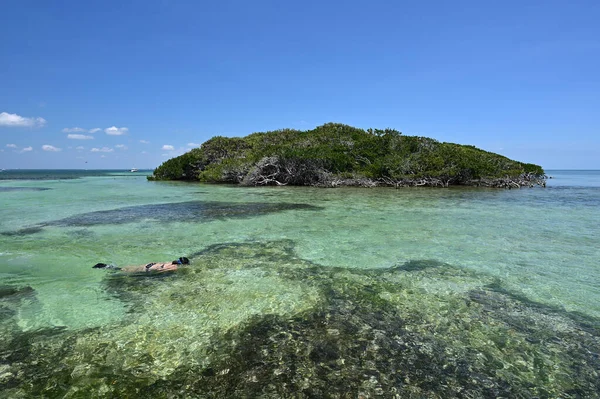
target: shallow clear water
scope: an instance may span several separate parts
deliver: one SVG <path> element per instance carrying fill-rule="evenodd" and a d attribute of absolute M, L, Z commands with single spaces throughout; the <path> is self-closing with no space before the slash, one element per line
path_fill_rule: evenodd
<path fill-rule="evenodd" d="M 193 345 L 204 351 L 217 331 L 226 332 L 247 322 L 258 314 L 296 315 L 319 304 L 319 289 L 306 281 L 294 282 L 282 277 L 288 268 L 316 267 L 353 273 L 384 271 L 421 262 L 448 267 L 455 272 L 411 279 L 411 287 L 433 299 L 430 317 L 438 317 L 440 298 L 465 294 L 495 283 L 514 296 L 568 314 L 578 314 L 596 323 L 600 316 L 600 211 L 600 171 L 550 171 L 547 188 L 508 190 L 459 188 L 363 189 L 348 188 L 328 189 L 294 187 L 252 188 L 172 182 L 147 182 L 145 173 L 82 171 L 52 172 L 3 171 L 0 182 L 0 286 L 33 288 L 34 295 L 9 306 L 17 334 L 55 327 L 76 333 L 98 328 L 108 339 L 131 337 L 152 340 L 150 331 L 163 331 L 168 337 L 169 345 L 157 344 L 154 360 L 166 368 L 155 376 L 163 379 L 181 363 L 210 362 L 209 357 L 196 356 L 193 361 L 181 351 Z M 140 297 L 127 287 L 110 288 L 121 277 L 90 267 L 98 262 L 126 265 L 171 260 L 181 256 L 192 258 L 191 273 L 169 276 L 151 283 L 152 289 Z M 187 293 L 187 297 L 172 303 L 163 298 L 176 292 Z M 289 247 L 285 255 L 271 255 L 280 246 Z M 244 257 L 249 248 L 260 248 L 260 253 Z M 202 273 L 202 284 L 189 279 Z M 213 272 L 203 275 L 213 261 Z M 119 364 L 127 370 L 125 356 Z"/>
<path fill-rule="evenodd" d="M 142 207 L 133 219 L 122 221 L 124 215 L 107 213 L 87 225 L 74 225 L 68 221 L 63 225 L 43 227 L 38 233 L 21 235 L 0 235 L 0 275 L 5 282 L 31 285 L 38 293 L 40 308 L 22 316 L 23 325 L 32 326 L 44 323 L 74 327 L 94 325 L 119 316 L 120 304 L 103 301 L 101 307 L 91 305 L 105 299 L 99 284 L 103 274 L 89 267 L 100 261 L 120 265 L 148 263 L 190 254 L 219 243 L 288 239 L 294 242 L 299 256 L 322 265 L 355 268 L 384 268 L 410 260 L 436 260 L 501 278 L 505 284 L 524 293 L 532 300 L 555 304 L 600 318 L 599 226 L 600 222 L 600 172 L 553 171 L 547 188 L 530 190 L 432 189 L 391 190 L 381 189 L 246 188 L 197 184 L 149 182 L 141 174 L 109 173 L 105 176 L 83 177 L 71 180 L 35 180 L 1 181 L 0 192 L 0 232 L 8 233 L 86 213 L 137 206 Z M 227 214 L 188 220 L 164 220 L 142 206 L 189 201 L 216 202 L 241 205 L 240 213 L 232 216 Z M 247 203 L 304 204 L 318 207 L 314 209 L 267 210 L 256 217 L 252 208 L 242 209 Z"/>

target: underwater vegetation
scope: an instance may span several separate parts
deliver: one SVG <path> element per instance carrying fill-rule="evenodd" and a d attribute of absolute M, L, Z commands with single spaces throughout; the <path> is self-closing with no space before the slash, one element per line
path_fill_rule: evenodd
<path fill-rule="evenodd" d="M 51 190 L 50 188 L 38 187 L 0 187 L 0 192 L 4 192 L 23 191 L 42 191 Z"/>
<path fill-rule="evenodd" d="M 234 203 L 210 201 L 190 201 L 186 202 L 140 205 L 79 214 L 69 217 L 13 231 L 7 231 L 0 234 L 7 236 L 23 236 L 41 232 L 43 227 L 51 226 L 68 227 L 83 227 L 133 223 L 150 219 L 159 223 L 180 222 L 205 222 L 219 219 L 236 218 L 248 218 L 278 212 L 290 210 L 319 210 L 319 207 L 307 204 L 283 203 Z"/>
<path fill-rule="evenodd" d="M 39 226 L 31 226 L 33 227 L 28 227 L 16 230 L 11 231 L 7 231 L 0 233 L 1 235 L 8 236 L 25 236 L 35 234 L 40 232 L 44 229 L 43 228 Z"/>
<path fill-rule="evenodd" d="M 220 244 L 189 255 L 192 265 L 171 275 L 133 277 L 107 273 L 103 287 L 128 308 L 128 317 L 120 322 L 92 329 L 72 330 L 58 328 L 33 331 L 20 331 L 15 320 L 19 303 L 36 295 L 30 288 L 0 287 L 1 323 L 3 338 L 0 342 L 0 396 L 13 398 L 48 397 L 256 398 L 313 397 L 350 398 L 360 397 L 407 398 L 600 398 L 600 323 L 596 319 L 540 304 L 503 288 L 499 280 L 435 260 L 412 260 L 387 269 L 352 269 L 321 266 L 298 257 L 290 240 Z"/>

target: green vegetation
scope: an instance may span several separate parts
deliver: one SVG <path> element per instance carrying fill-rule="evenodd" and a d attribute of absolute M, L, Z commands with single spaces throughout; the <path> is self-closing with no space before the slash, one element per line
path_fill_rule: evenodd
<path fill-rule="evenodd" d="M 329 123 L 307 131 L 285 129 L 263 133 L 255 133 L 242 138 L 229 138 L 218 136 L 207 141 L 199 148 L 165 162 L 155 170 L 151 180 L 183 180 L 250 185 L 306 185 L 327 186 L 350 185 L 368 186 L 383 185 L 403 186 L 416 185 L 445 186 L 456 184 L 507 187 L 538 184 L 543 184 L 544 171 L 540 166 L 511 160 L 503 156 L 479 149 L 473 146 L 439 142 L 430 138 L 404 135 L 393 129 L 372 129 L 364 130 L 341 124 Z"/>
<path fill-rule="evenodd" d="M 52 328 L 24 331 L 18 322 L 22 307 L 36 301 L 36 291 L 29 287 L 0 286 L 0 398 L 455 398 L 600 398 L 600 320 L 535 302 L 519 292 L 508 290 L 499 279 L 457 266 L 429 259 L 400 260 L 391 268 L 356 269 L 325 266 L 300 258 L 291 239 L 265 242 L 220 243 L 188 255 L 193 265 L 171 276 L 128 276 L 107 274 L 102 286 L 129 309 L 127 316 L 119 322 L 87 329 Z"/>

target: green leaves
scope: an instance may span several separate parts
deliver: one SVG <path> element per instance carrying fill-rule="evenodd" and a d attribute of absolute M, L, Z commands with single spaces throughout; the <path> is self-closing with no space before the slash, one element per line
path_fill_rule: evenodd
<path fill-rule="evenodd" d="M 313 184 L 317 176 L 309 176 L 306 171 L 310 170 L 316 173 L 342 177 L 350 175 L 370 179 L 411 179 L 436 178 L 455 184 L 465 184 L 476 179 L 514 178 L 526 174 L 543 177 L 544 170 L 538 165 L 514 161 L 500 155 L 481 150 L 473 146 L 439 142 L 428 137 L 405 136 L 395 129 L 371 129 L 365 130 L 338 123 L 329 123 L 307 131 L 286 129 L 254 134 L 241 138 L 213 137 L 199 148 L 165 162 L 155 170 L 150 179 L 161 180 L 197 180 L 211 182 L 241 183 L 251 170 L 255 170 L 261 159 L 273 157 L 279 161 L 284 173 L 287 165 L 306 165 L 301 168 L 288 168 L 291 174 L 302 169 L 303 176 L 286 176 L 290 184 L 300 184 L 307 179 L 305 184 Z"/>

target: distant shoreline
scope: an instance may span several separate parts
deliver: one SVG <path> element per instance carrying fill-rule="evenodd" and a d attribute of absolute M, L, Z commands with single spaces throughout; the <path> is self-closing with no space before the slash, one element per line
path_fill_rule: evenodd
<path fill-rule="evenodd" d="M 0 181 L 31 180 L 65 180 L 78 179 L 84 177 L 121 176 L 147 176 L 152 173 L 152 169 L 146 169 L 135 172 L 124 169 L 37 169 L 9 169 L 0 172 Z"/>

